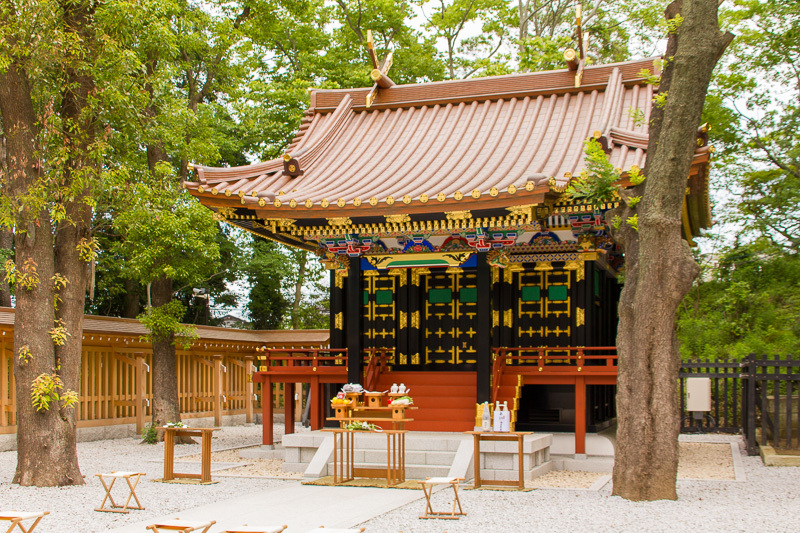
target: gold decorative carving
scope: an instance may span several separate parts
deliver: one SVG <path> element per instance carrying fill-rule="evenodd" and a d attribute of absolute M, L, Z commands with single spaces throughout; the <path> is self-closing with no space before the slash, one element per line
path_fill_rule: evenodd
<path fill-rule="evenodd" d="M 347 226 L 352 224 L 352 220 L 348 217 L 334 217 L 326 219 L 330 226 Z"/>
<path fill-rule="evenodd" d="M 364 272 L 363 271 L 363 276 L 366 277 L 376 277 L 380 276 L 380 272 L 377 270 L 368 270 Z"/>
<path fill-rule="evenodd" d="M 201 194 L 205 192 L 205 187 L 201 185 L 197 188 L 199 194 L 200 192 Z"/>
<path fill-rule="evenodd" d="M 335 329 L 340 330 L 344 329 L 343 328 L 343 314 L 344 313 L 340 312 L 335 314 L 334 321 L 334 325 Z"/>
<path fill-rule="evenodd" d="M 310 208 L 313 206 L 313 202 L 311 199 L 307 199 L 304 203 L 304 204 L 306 208 Z"/>
<path fill-rule="evenodd" d="M 508 207 L 506 208 L 512 216 L 532 216 L 534 204 L 524 204 Z"/>
<path fill-rule="evenodd" d="M 353 201 L 353 205 L 356 207 L 359 207 L 362 203 L 362 202 L 360 198 L 356 197 Z"/>
<path fill-rule="evenodd" d="M 499 320 L 500 312 L 497 310 L 493 310 L 492 313 L 492 327 L 496 327 L 499 326 Z"/>
<path fill-rule="evenodd" d="M 481 195 L 481 191 L 478 189 L 474 189 L 471 193 L 471 194 L 474 199 L 478 199 Z"/>
<path fill-rule="evenodd" d="M 441 202 L 445 201 L 446 197 L 446 196 L 443 192 L 439 192 L 436 197 L 439 202 Z"/>
<path fill-rule="evenodd" d="M 576 325 L 577 327 L 584 326 L 585 324 L 585 312 L 584 308 L 576 307 Z"/>
<path fill-rule="evenodd" d="M 512 184 L 513 185 L 508 186 L 507 191 L 510 194 L 514 194 L 517 192 L 517 188 L 516 186 Z"/>
<path fill-rule="evenodd" d="M 377 197 L 373 196 L 369 198 L 369 203 L 372 207 L 373 206 L 377 205 L 378 201 Z"/>
<path fill-rule="evenodd" d="M 490 192 L 489 190 L 490 196 L 495 197 L 499 194 L 499 191 L 497 187 L 491 187 Z"/>
<path fill-rule="evenodd" d="M 566 261 L 564 265 L 564 270 L 577 270 L 581 268 L 582 268 L 582 262 L 576 261 Z"/>
<path fill-rule="evenodd" d="M 449 267 L 445 270 L 447 274 L 459 274 L 463 272 L 463 269 L 459 267 Z"/>
<path fill-rule="evenodd" d="M 584 280 L 585 278 L 585 266 L 582 264 L 580 264 L 580 268 L 576 270 L 576 282 L 580 282 Z"/>
<path fill-rule="evenodd" d="M 286 228 L 290 227 L 294 225 L 296 221 L 295 219 L 287 218 L 268 218 L 263 220 L 266 223 L 274 224 L 277 228 Z"/>
<path fill-rule="evenodd" d="M 403 329 L 407 328 L 407 313 L 403 311 L 399 311 L 399 329 Z"/>
<path fill-rule="evenodd" d="M 513 327 L 513 309 L 507 309 L 504 313 L 504 325 L 507 327 Z"/>
<path fill-rule="evenodd" d="M 420 327 L 420 312 L 415 310 L 412 314 L 411 319 L 411 327 L 414 328 L 419 329 Z"/>
<path fill-rule="evenodd" d="M 423 203 L 427 203 L 429 198 L 427 194 L 422 194 L 419 199 L 419 201 Z"/>
<path fill-rule="evenodd" d="M 417 365 L 421 364 L 420 363 L 420 357 L 419 353 L 414 353 L 411 358 L 412 360 L 412 364 Z"/>
<path fill-rule="evenodd" d="M 279 199 L 276 198 L 273 203 L 273 205 L 277 208 L 281 207 L 282 203 Z"/>
<path fill-rule="evenodd" d="M 535 186 L 534 182 L 532 181 L 527 181 L 525 185 L 525 187 L 526 191 L 530 192 L 534 190 Z"/>
<path fill-rule="evenodd" d="M 392 205 L 395 203 L 395 200 L 393 196 L 388 196 L 386 199 L 386 204 L 391 206 Z"/>
<path fill-rule="evenodd" d="M 395 214 L 391 215 L 385 215 L 386 222 L 394 224 L 405 223 L 410 221 L 410 216 L 406 214 Z"/>
<path fill-rule="evenodd" d="M 321 207 L 326 208 L 330 205 L 328 200 L 326 199 L 322 199 L 320 203 Z"/>
<path fill-rule="evenodd" d="M 297 204 L 297 202 L 295 199 L 291 199 L 289 203 L 290 208 L 296 208 Z"/>
<path fill-rule="evenodd" d="M 454 198 L 458 201 L 462 200 L 463 198 L 463 193 L 460 191 L 456 191 L 454 194 Z"/>
<path fill-rule="evenodd" d="M 459 211 L 450 211 L 445 213 L 447 220 L 467 220 L 472 218 L 471 211 L 467 210 L 463 210 Z"/>
<path fill-rule="evenodd" d="M 344 198 L 339 198 L 336 203 L 338 207 L 342 208 L 343 207 L 346 205 L 346 202 Z"/>
<path fill-rule="evenodd" d="M 491 270 L 491 281 L 492 285 L 493 285 L 499 282 L 500 271 L 500 267 L 492 267 Z"/>
<path fill-rule="evenodd" d="M 344 287 L 344 280 L 345 276 L 339 271 L 336 271 L 334 274 L 335 283 L 335 287 L 339 289 L 343 289 Z"/>
<path fill-rule="evenodd" d="M 552 271 L 553 269 L 552 263 L 548 261 L 537 262 L 535 269 L 534 267 L 534 270 L 539 271 Z"/>
<path fill-rule="evenodd" d="M 217 208 L 217 212 L 222 218 L 226 219 L 231 218 L 235 216 L 235 209 L 231 207 L 225 206 Z"/>
<path fill-rule="evenodd" d="M 266 201 L 264 198 L 260 198 L 262 199 L 259 199 L 258 204 L 260 207 L 265 207 L 267 202 Z"/>
<path fill-rule="evenodd" d="M 408 195 L 404 195 L 402 199 L 403 203 L 408 204 L 410 204 L 411 200 L 411 197 Z"/>

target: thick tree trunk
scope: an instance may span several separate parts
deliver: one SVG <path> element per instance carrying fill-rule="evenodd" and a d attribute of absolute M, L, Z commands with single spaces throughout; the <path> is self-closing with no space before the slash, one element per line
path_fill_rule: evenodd
<path fill-rule="evenodd" d="M 123 297 L 123 318 L 135 318 L 141 313 L 140 298 L 140 284 L 135 279 L 125 279 L 124 282 L 125 293 Z"/>
<path fill-rule="evenodd" d="M 16 266 L 19 271 L 38 277 L 38 282 L 27 288 L 18 283 L 16 294 L 17 303 L 14 333 L 15 355 L 13 359 L 16 384 L 18 462 L 14 482 L 22 485 L 53 486 L 79 484 L 83 483 L 74 448 L 70 450 L 63 444 L 75 441 L 75 424 L 56 401 L 48 410 L 36 411 L 31 402 L 31 383 L 40 375 L 51 375 L 58 366 L 49 332 L 54 326 L 54 312 L 51 287 L 54 272 L 53 239 L 49 213 L 45 210 L 32 213 L 23 209 L 19 214 L 15 236 Z M 15 62 L 0 75 L 0 106 L 7 144 L 7 196 L 18 200 L 38 184 L 40 167 L 35 155 L 38 135 L 30 88 L 24 68 Z M 31 355 L 19 358 L 20 353 Z"/>
<path fill-rule="evenodd" d="M 2 127 L 2 115 L 0 112 L 0 183 L 7 183 L 8 178 L 6 160 L 6 142 Z M 11 307 L 11 295 L 9 283 L 5 280 L 5 276 L 0 276 L 0 306 Z M 11 250 L 13 243 L 13 231 L 0 227 L 0 249 L 4 249 Z"/>
<path fill-rule="evenodd" d="M 666 108 L 655 113 L 650 131 L 643 197 L 637 209 L 622 209 L 622 220 L 638 213 L 638 232 L 624 224 L 615 236 L 623 245 L 626 258 L 625 284 L 620 300 L 617 344 L 619 359 L 617 403 L 618 419 L 616 456 L 613 477 L 613 494 L 632 500 L 676 499 L 679 420 L 677 381 L 680 358 L 675 330 L 675 312 L 699 271 L 681 234 L 681 211 L 705 95 L 716 61 L 730 41 L 730 36 L 719 32 L 716 1 L 686 0 L 682 3 L 674 2 L 667 10 L 668 18 L 679 12 L 684 19 L 676 34 L 671 34 L 667 57 L 671 57 L 662 76 L 661 92 L 667 95 Z"/>
<path fill-rule="evenodd" d="M 152 420 L 155 425 L 162 426 L 169 422 L 181 422 L 178 393 L 176 357 L 173 333 L 165 337 L 159 337 L 153 336 L 152 342 L 153 354 L 152 382 L 153 396 Z M 153 308 L 168 304 L 172 299 L 172 279 L 161 277 L 151 283 L 151 295 Z M 176 443 L 181 444 L 194 442 L 190 437 L 176 437 Z"/>
<path fill-rule="evenodd" d="M 299 265 L 298 278 L 295 287 L 295 291 L 292 309 L 292 329 L 299 329 L 300 325 L 300 306 L 302 299 L 302 289 L 305 283 L 308 254 L 303 251 L 298 255 L 299 261 Z"/>
<path fill-rule="evenodd" d="M 0 278 L 0 306 L 11 307 L 11 294 L 9 284 L 5 279 L 5 275 Z M 12 231 L 0 228 L 0 249 L 5 249 L 12 250 L 14 235 Z M 1 153 L 0 158 L 5 159 L 5 158 Z"/>

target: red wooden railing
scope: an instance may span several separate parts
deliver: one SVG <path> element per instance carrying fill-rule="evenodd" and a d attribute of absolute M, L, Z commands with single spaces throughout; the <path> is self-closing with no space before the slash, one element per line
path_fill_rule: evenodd
<path fill-rule="evenodd" d="M 325 374 L 339 374 L 347 371 L 347 349 L 260 349 L 257 356 L 259 372 L 268 372 L 276 374 L 282 373 L 287 374 L 310 373 Z"/>
<path fill-rule="evenodd" d="M 617 371 L 617 347 L 564 347 L 512 348 L 507 347 L 493 348 L 492 383 L 492 402 L 496 402 L 503 374 L 510 371 L 516 374 L 565 375 L 591 374 L 616 375 Z"/>
<path fill-rule="evenodd" d="M 387 371 L 389 366 L 389 362 L 394 359 L 394 348 L 367 348 L 363 350 L 366 352 L 364 360 L 364 374 L 363 385 L 365 389 L 369 391 L 374 390 L 377 385 L 378 379 L 381 373 Z"/>

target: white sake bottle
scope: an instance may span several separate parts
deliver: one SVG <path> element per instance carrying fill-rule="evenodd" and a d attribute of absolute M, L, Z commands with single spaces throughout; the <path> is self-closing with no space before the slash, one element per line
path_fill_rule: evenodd
<path fill-rule="evenodd" d="M 498 432 L 502 431 L 501 415 L 500 404 L 497 400 L 494 410 L 493 431 Z"/>
<path fill-rule="evenodd" d="M 491 420 L 490 407 L 488 402 L 484 402 L 482 406 L 482 423 L 481 430 L 486 432 L 491 431 Z"/>
<path fill-rule="evenodd" d="M 501 432 L 510 432 L 510 413 L 507 408 L 507 402 L 504 401 L 503 403 L 501 415 Z"/>

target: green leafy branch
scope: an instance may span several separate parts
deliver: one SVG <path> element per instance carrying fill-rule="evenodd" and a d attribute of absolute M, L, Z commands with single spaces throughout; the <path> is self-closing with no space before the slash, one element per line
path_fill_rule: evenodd
<path fill-rule="evenodd" d="M 601 144 L 593 138 L 589 138 L 585 143 L 584 149 L 586 169 L 577 178 L 572 181 L 566 191 L 572 200 L 581 200 L 593 205 L 610 202 L 620 199 L 630 208 L 634 209 L 641 200 L 641 196 L 633 196 L 620 184 L 622 177 L 622 170 L 614 167 L 610 162 Z M 635 186 L 641 184 L 645 179 L 638 166 L 632 166 L 628 173 L 628 178 L 631 184 Z M 626 223 L 638 232 L 638 216 L 635 214 L 627 218 Z M 619 229 L 623 220 L 618 216 L 609 221 L 613 229 Z"/>
<path fill-rule="evenodd" d="M 99 245 L 96 239 L 93 237 L 90 239 L 82 238 L 76 247 L 81 260 L 87 263 L 91 262 L 96 257 Z"/>
<path fill-rule="evenodd" d="M 156 339 L 167 339 L 171 334 L 175 336 L 174 344 L 184 349 L 188 349 L 198 336 L 194 327 L 181 323 L 180 319 L 184 316 L 185 308 L 179 300 L 173 300 L 166 304 L 158 307 L 150 307 L 142 314 L 137 319 L 151 332 L 143 338 L 149 343 Z"/>
<path fill-rule="evenodd" d="M 41 374 L 31 382 L 31 393 L 32 405 L 38 412 L 47 411 L 53 403 L 62 402 L 62 407 L 67 408 L 71 408 L 78 404 L 79 398 L 76 392 L 65 388 L 61 379 L 56 373 L 52 374 Z"/>
<path fill-rule="evenodd" d="M 21 269 L 17 269 L 15 262 L 9 258 L 4 265 L 5 273 L 5 279 L 8 283 L 28 290 L 32 290 L 37 287 L 40 281 L 39 275 L 36 269 L 37 265 L 33 260 L 29 258 L 24 263 Z"/>

